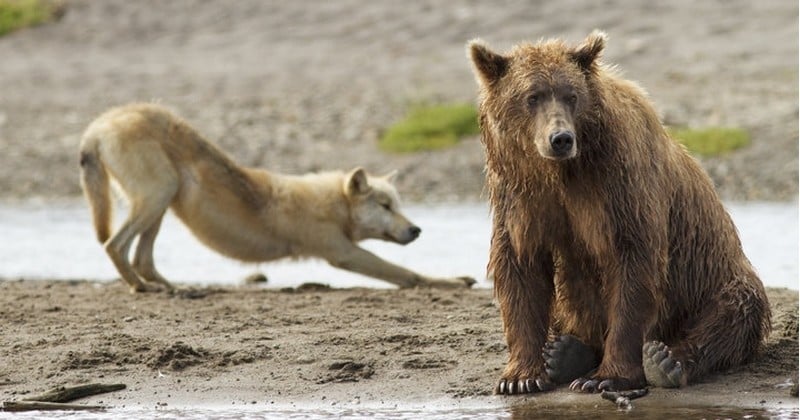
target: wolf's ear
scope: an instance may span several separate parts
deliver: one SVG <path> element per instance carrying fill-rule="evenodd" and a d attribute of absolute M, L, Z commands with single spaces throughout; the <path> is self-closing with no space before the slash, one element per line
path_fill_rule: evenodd
<path fill-rule="evenodd" d="M 482 85 L 488 87 L 496 82 L 505 75 L 508 70 L 509 63 L 507 58 L 490 50 L 481 40 L 476 39 L 469 42 L 467 46 L 468 51 L 468 55 L 472 62 L 477 81 Z"/>
<path fill-rule="evenodd" d="M 595 30 L 590 34 L 589 34 L 582 44 L 575 48 L 570 54 L 572 58 L 584 72 L 592 72 L 595 68 L 595 62 L 600 56 L 606 45 L 607 35 L 603 32 L 599 30 Z"/>
<path fill-rule="evenodd" d="M 368 193 L 371 189 L 370 185 L 369 185 L 366 173 L 363 168 L 357 167 L 348 174 L 346 178 L 346 183 L 347 193 L 355 195 L 360 194 L 364 194 Z"/>
<path fill-rule="evenodd" d="M 395 169 L 384 175 L 381 177 L 384 179 L 388 182 L 392 183 L 396 177 L 398 173 L 399 172 Z"/>

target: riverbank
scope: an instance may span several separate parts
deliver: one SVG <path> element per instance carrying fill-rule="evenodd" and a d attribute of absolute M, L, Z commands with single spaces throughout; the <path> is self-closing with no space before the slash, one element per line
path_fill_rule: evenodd
<path fill-rule="evenodd" d="M 127 384 L 126 390 L 89 398 L 84 403 L 104 404 L 119 408 L 191 407 L 198 405 L 252 405 L 275 408 L 296 406 L 324 408 L 361 407 L 381 408 L 426 406 L 431 408 L 488 407 L 528 403 L 546 407 L 576 407 L 610 404 L 596 395 L 577 395 L 563 388 L 545 396 L 512 398 L 494 397 L 490 393 L 507 357 L 498 310 L 488 289 L 455 291 L 422 290 L 327 289 L 308 285 L 297 289 L 267 290 L 252 286 L 190 289 L 174 294 L 130 294 L 120 282 L 2 280 L 0 286 L 1 345 L 0 350 L 0 402 L 20 399 L 60 386 L 94 382 Z M 768 293 L 773 312 L 773 331 L 762 353 L 753 362 L 681 390 L 653 389 L 650 395 L 634 402 L 636 406 L 774 408 L 797 407 L 797 396 L 789 393 L 797 378 L 798 330 L 797 324 L 798 296 L 795 290 L 769 288 Z"/>

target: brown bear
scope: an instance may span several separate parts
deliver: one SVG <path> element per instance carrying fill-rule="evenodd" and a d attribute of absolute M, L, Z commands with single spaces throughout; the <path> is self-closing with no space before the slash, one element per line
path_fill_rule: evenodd
<path fill-rule="evenodd" d="M 742 250 L 736 229 L 715 191 L 710 178 L 680 144 L 669 137 L 643 89 L 598 61 L 607 37 L 597 30 L 574 48 L 559 40 L 520 44 L 506 54 L 495 53 L 478 40 L 467 46 L 480 88 L 480 122 L 486 158 L 486 180 L 494 219 L 488 270 L 494 277 L 494 292 L 499 305 L 510 359 L 494 391 L 503 395 L 546 391 L 563 382 L 582 392 L 619 391 L 644 388 L 647 384 L 674 388 L 697 380 L 707 373 L 743 363 L 753 356 L 770 330 L 770 312 L 763 285 Z"/>

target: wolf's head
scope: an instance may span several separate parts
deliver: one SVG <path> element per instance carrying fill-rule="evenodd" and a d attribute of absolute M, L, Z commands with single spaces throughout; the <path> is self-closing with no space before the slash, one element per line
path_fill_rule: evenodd
<path fill-rule="evenodd" d="M 416 239 L 421 234 L 421 229 L 409 221 L 399 210 L 399 195 L 392 182 L 395 172 L 379 177 L 367 175 L 363 168 L 355 168 L 346 175 L 344 181 L 344 190 L 348 203 L 350 214 L 352 239 L 357 241 L 365 239 L 381 239 L 402 244 L 406 244 Z"/>

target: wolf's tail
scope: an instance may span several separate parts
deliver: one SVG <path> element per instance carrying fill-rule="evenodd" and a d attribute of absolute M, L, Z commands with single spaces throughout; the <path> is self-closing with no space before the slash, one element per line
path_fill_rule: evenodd
<path fill-rule="evenodd" d="M 80 152 L 81 182 L 85 197 L 89 203 L 92 213 L 93 221 L 97 237 L 100 243 L 105 243 L 110 236 L 111 223 L 113 210 L 110 195 L 109 177 L 104 165 L 99 156 L 96 142 L 89 141 L 82 143 Z"/>

